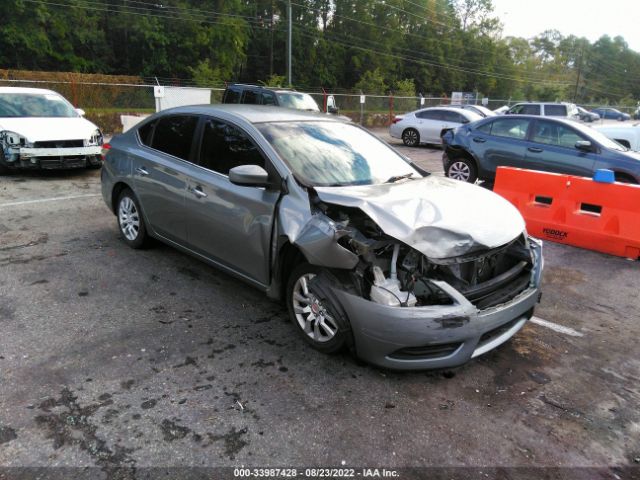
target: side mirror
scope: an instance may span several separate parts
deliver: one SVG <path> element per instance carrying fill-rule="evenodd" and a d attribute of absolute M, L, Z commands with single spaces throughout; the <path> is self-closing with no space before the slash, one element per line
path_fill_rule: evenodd
<path fill-rule="evenodd" d="M 229 170 L 229 180 L 235 185 L 251 187 L 266 187 L 270 185 L 269 181 L 268 174 L 263 168 L 257 165 L 240 165 Z"/>
<path fill-rule="evenodd" d="M 75 109 L 78 114 L 82 117 L 83 117 L 87 114 L 86 113 L 83 109 L 79 108 L 77 108 Z"/>
<path fill-rule="evenodd" d="M 575 144 L 575 148 L 581 151 L 590 152 L 594 151 L 593 150 L 592 142 L 588 141 L 584 141 L 580 140 L 582 141 L 577 141 Z"/>

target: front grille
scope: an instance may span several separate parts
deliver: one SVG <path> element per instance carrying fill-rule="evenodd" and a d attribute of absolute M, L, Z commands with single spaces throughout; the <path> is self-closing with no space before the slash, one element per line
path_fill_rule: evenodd
<path fill-rule="evenodd" d="M 41 169 L 58 169 L 77 168 L 81 168 L 86 167 L 87 163 L 85 156 L 71 156 L 67 157 L 36 157 L 39 163 Z"/>
<path fill-rule="evenodd" d="M 433 359 L 446 357 L 452 354 L 460 347 L 461 343 L 448 343 L 450 344 L 429 345 L 414 347 L 406 347 L 398 350 L 389 355 L 390 358 L 401 360 L 410 360 Z"/>
<path fill-rule="evenodd" d="M 62 140 L 46 141 L 34 142 L 34 148 L 67 148 L 84 147 L 84 141 L 80 139 L 81 140 Z"/>

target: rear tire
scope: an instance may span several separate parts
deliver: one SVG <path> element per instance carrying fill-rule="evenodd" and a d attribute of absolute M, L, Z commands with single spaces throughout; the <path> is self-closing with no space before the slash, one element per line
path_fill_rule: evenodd
<path fill-rule="evenodd" d="M 463 181 L 469 183 L 475 183 L 478 177 L 475 162 L 465 157 L 458 157 L 451 160 L 447 167 L 446 176 L 453 179 Z"/>
<path fill-rule="evenodd" d="M 412 128 L 408 128 L 403 131 L 402 135 L 402 139 L 404 144 L 409 147 L 417 147 L 420 143 L 420 136 L 418 131 Z"/>
<path fill-rule="evenodd" d="M 310 281 L 321 273 L 323 269 L 304 262 L 295 267 L 291 273 L 287 282 L 286 293 L 286 302 L 290 318 L 298 331 L 306 342 L 315 349 L 328 354 L 335 353 L 353 344 L 351 328 L 345 313 L 326 285 L 321 281 Z"/>
<path fill-rule="evenodd" d="M 140 249 L 145 247 L 149 244 L 149 239 L 139 203 L 134 193 L 129 188 L 125 188 L 120 194 L 116 206 L 116 213 L 119 229 L 124 241 L 131 247 L 135 249 Z"/>

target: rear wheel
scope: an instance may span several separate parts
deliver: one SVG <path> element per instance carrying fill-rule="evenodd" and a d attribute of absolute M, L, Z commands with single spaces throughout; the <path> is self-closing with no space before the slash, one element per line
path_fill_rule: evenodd
<path fill-rule="evenodd" d="M 474 184 L 477 179 L 477 169 L 473 161 L 464 157 L 459 157 L 450 161 L 446 171 L 446 176 L 450 178 Z"/>
<path fill-rule="evenodd" d="M 288 280 L 286 292 L 286 301 L 290 318 L 304 339 L 308 343 L 315 349 L 325 353 L 336 353 L 353 342 L 349 323 L 342 309 L 327 287 L 320 281 L 313 281 L 323 270 L 305 262 L 294 268 Z"/>
<path fill-rule="evenodd" d="M 418 131 L 412 128 L 407 128 L 409 129 L 404 130 L 402 134 L 402 139 L 404 144 L 409 147 L 415 147 L 419 145 L 420 141 L 420 137 Z"/>
<path fill-rule="evenodd" d="M 125 242 L 133 248 L 137 249 L 145 247 L 148 242 L 148 238 L 146 228 L 138 201 L 134 194 L 129 188 L 126 188 L 120 193 L 117 204 L 117 215 L 119 228 Z"/>

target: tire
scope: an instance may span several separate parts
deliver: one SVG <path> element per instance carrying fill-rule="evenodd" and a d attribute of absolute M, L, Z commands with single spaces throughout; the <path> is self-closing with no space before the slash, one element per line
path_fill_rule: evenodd
<path fill-rule="evenodd" d="M 403 131 L 402 135 L 402 139 L 404 144 L 409 147 L 415 147 L 419 146 L 420 142 L 420 136 L 418 131 L 412 128 L 408 128 Z"/>
<path fill-rule="evenodd" d="M 131 247 L 135 249 L 143 248 L 148 245 L 149 239 L 139 203 L 135 195 L 129 188 L 125 188 L 120 194 L 116 206 L 116 213 L 119 229 L 124 241 Z"/>
<path fill-rule="evenodd" d="M 463 157 L 458 157 L 450 160 L 446 170 L 446 176 L 453 179 L 467 182 L 468 183 L 475 183 L 478 177 L 477 174 L 477 169 L 475 163 L 470 159 Z"/>
<path fill-rule="evenodd" d="M 87 164 L 86 168 L 89 169 L 93 169 L 97 170 L 102 168 L 102 161 L 100 160 L 96 160 L 94 164 L 90 159 L 88 162 L 87 160 Z"/>
<path fill-rule="evenodd" d="M 0 147 L 0 176 L 9 175 L 10 171 L 7 165 L 6 165 L 4 153 Z"/>
<path fill-rule="evenodd" d="M 329 354 L 338 352 L 345 347 L 350 347 L 353 343 L 350 325 L 343 310 L 328 288 L 321 279 L 310 284 L 309 281 L 321 273 L 322 269 L 304 262 L 296 266 L 291 273 L 287 282 L 286 293 L 286 302 L 290 318 L 303 339 L 316 350 Z"/>

